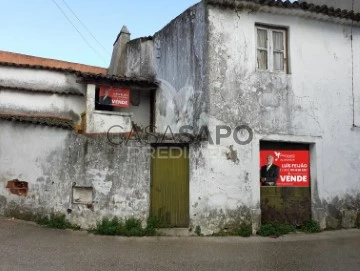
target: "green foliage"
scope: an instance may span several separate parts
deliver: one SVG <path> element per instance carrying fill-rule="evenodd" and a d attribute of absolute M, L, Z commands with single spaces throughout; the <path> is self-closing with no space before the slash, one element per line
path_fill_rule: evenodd
<path fill-rule="evenodd" d="M 195 234 L 197 234 L 197 236 L 201 236 L 201 228 L 198 224 L 195 228 L 195 232 L 194 230 Z"/>
<path fill-rule="evenodd" d="M 220 237 L 231 236 L 233 235 L 229 232 L 222 230 L 218 231 L 220 232 L 215 232 L 211 235 L 213 236 L 216 237 Z"/>
<path fill-rule="evenodd" d="M 230 230 L 223 230 L 223 229 L 216 233 L 213 233 L 212 236 L 222 237 L 227 236 L 233 236 L 250 237 L 252 234 L 252 228 L 251 224 L 245 223 L 241 223 L 241 224 L 237 226 Z"/>
<path fill-rule="evenodd" d="M 79 230 L 80 228 L 80 226 L 70 223 L 66 218 L 65 214 L 56 213 L 52 213 L 51 215 L 50 213 L 50 217 L 44 216 L 39 216 L 36 221 L 39 225 L 42 225 L 50 228 L 63 229 L 70 229 Z"/>
<path fill-rule="evenodd" d="M 134 218 L 129 218 L 124 221 L 120 220 L 116 217 L 112 218 L 114 219 L 103 218 L 102 221 L 97 223 L 96 227 L 94 227 L 88 231 L 95 234 L 104 235 L 110 235 L 115 236 L 115 235 L 131 237 L 129 236 L 153 236 L 157 234 L 156 229 L 159 227 L 160 223 L 158 219 L 154 217 L 149 217 L 147 221 L 147 225 L 144 229 L 142 226 L 141 220 Z"/>
<path fill-rule="evenodd" d="M 273 236 L 277 237 L 283 235 L 293 232 L 296 230 L 294 226 L 290 225 L 274 223 L 266 223 L 268 224 L 263 224 L 260 228 L 259 232 L 257 233 L 261 236 L 267 237 L 269 236 Z"/>
<path fill-rule="evenodd" d="M 134 218 L 130 218 L 126 220 L 125 219 L 123 235 L 124 234 L 126 236 L 144 236 L 146 232 L 145 231 L 142 227 L 141 222 L 140 220 Z"/>
<path fill-rule="evenodd" d="M 45 226 L 49 223 L 49 218 L 46 216 L 37 216 L 39 217 L 35 218 L 35 220 L 34 220 L 37 224 Z"/>
<path fill-rule="evenodd" d="M 317 233 L 321 232 L 321 230 L 320 226 L 318 222 L 311 219 L 309 221 L 308 219 L 300 229 L 300 231 L 307 233 Z"/>
<path fill-rule="evenodd" d="M 261 226 L 259 232 L 257 233 L 261 236 L 274 236 L 276 237 L 297 231 L 295 227 L 291 225 L 285 225 L 277 223 L 268 223 Z M 310 219 L 310 220 L 306 221 L 304 224 L 299 230 L 306 233 L 317 233 L 322 231 L 318 222 Z"/>
<path fill-rule="evenodd" d="M 235 235 L 243 237 L 250 237 L 252 234 L 252 228 L 251 224 L 243 223 L 239 225 L 239 227 L 234 230 Z"/>
<path fill-rule="evenodd" d="M 360 213 L 358 213 L 355 223 L 355 227 L 359 229 L 360 229 Z"/>
<path fill-rule="evenodd" d="M 102 221 L 97 223 L 96 227 L 90 230 L 90 232 L 101 235 L 118 235 L 121 233 L 123 226 L 123 225 L 121 221 L 119 221 L 117 217 L 112 218 L 114 219 L 103 218 Z"/>
<path fill-rule="evenodd" d="M 33 213 L 31 211 L 18 209 L 17 208 L 15 209 L 5 210 L 4 216 L 9 217 L 15 218 L 21 220 L 27 221 L 31 221 L 36 222 L 40 217 L 41 219 L 42 215 Z"/>
<path fill-rule="evenodd" d="M 154 216 L 150 216 L 147 220 L 147 225 L 145 229 L 145 235 L 149 236 L 153 236 L 157 234 L 157 232 L 156 230 L 161 227 L 161 223 L 159 219 L 158 218 Z"/>

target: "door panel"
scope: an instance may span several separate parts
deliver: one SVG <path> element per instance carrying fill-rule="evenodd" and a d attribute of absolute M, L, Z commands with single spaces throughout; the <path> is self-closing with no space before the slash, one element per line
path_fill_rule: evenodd
<path fill-rule="evenodd" d="M 276 187 L 261 187 L 261 217 L 262 223 L 268 223 L 275 222 L 283 224 L 290 224 L 295 226 L 299 226 L 303 225 L 305 221 L 311 219 L 311 187 L 282 187 L 278 186 Z M 292 151 L 300 150 L 309 151 L 311 145 L 302 143 L 282 142 L 260 141 L 260 151 L 273 150 L 294 150 Z M 310 183 L 311 181 L 311 175 L 310 177 Z"/>
<path fill-rule="evenodd" d="M 156 216 L 162 223 L 165 227 L 188 227 L 189 223 L 189 167 L 188 150 L 186 147 L 182 148 L 178 147 L 172 147 L 166 148 L 162 147 L 156 149 L 154 156 L 152 159 L 152 172 L 151 195 L 151 215 Z"/>
<path fill-rule="evenodd" d="M 263 223 L 275 222 L 283 224 L 290 224 L 295 226 L 299 226 L 303 225 L 305 221 L 309 220 L 311 217 L 311 198 L 310 187 L 261 187 L 261 208 L 262 214 L 261 219 Z"/>

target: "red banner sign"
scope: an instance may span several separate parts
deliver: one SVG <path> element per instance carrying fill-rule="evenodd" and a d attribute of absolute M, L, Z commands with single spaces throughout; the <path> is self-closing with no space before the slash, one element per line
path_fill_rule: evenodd
<path fill-rule="evenodd" d="M 309 151 L 299 150 L 290 151 L 288 150 L 266 150 L 264 151 L 260 151 L 260 165 L 261 167 L 267 164 L 267 156 L 270 155 L 274 157 L 273 165 L 278 166 L 280 170 L 276 185 L 283 187 L 310 187 L 310 160 Z"/>
<path fill-rule="evenodd" d="M 100 88 L 99 99 L 99 103 L 102 105 L 107 105 L 119 107 L 128 108 L 130 107 L 130 90 L 128 89 L 118 88 L 114 88 L 106 86 L 101 86 Z"/>

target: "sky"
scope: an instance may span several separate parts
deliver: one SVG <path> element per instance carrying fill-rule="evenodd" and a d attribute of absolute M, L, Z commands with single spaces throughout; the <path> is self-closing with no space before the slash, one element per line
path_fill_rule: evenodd
<path fill-rule="evenodd" d="M 0 0 L 0 50 L 68 61 L 104 67 L 108 67 L 114 42 L 123 25 L 127 25 L 132 38 L 152 35 L 189 7 L 201 0 L 88 0 Z M 79 31 L 77 31 L 66 18 L 67 16 Z"/>

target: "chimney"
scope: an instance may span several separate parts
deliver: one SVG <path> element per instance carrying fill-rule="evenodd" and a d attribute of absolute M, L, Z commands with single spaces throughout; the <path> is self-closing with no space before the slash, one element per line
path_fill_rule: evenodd
<path fill-rule="evenodd" d="M 123 76 L 125 75 L 127 60 L 127 44 L 130 40 L 130 33 L 127 27 L 123 26 L 113 46 L 113 50 L 110 65 L 108 70 L 108 74 L 110 75 Z"/>

